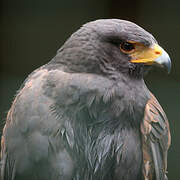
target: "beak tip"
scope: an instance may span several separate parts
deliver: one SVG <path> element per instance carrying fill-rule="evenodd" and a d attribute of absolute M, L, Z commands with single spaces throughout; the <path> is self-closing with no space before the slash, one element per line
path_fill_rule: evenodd
<path fill-rule="evenodd" d="M 168 74 L 170 74 L 171 70 L 171 61 L 169 57 L 167 60 L 166 58 L 162 64 L 160 65 L 164 66 L 162 67 L 166 69 Z"/>
<path fill-rule="evenodd" d="M 158 64 L 166 69 L 168 74 L 171 72 L 171 60 L 169 56 L 166 51 L 163 50 L 163 52 L 161 56 L 160 56 L 155 60 L 156 64 Z"/>

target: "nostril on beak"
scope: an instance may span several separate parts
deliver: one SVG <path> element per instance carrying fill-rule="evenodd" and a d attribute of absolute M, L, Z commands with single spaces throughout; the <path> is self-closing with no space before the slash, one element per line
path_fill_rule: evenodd
<path fill-rule="evenodd" d="M 155 55 L 156 54 L 158 55 L 162 53 L 159 51 L 155 51 Z"/>

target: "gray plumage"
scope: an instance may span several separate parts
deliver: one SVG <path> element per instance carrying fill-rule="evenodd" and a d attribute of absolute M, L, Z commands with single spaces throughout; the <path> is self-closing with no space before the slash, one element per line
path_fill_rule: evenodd
<path fill-rule="evenodd" d="M 121 20 L 112 19 L 110 20 L 99 20 L 85 24 L 67 40 L 50 62 L 31 73 L 25 81 L 17 95 L 8 114 L 5 128 L 3 132 L 2 143 L 1 172 L 1 179 L 4 180 L 112 180 L 137 180 L 144 179 L 143 174 L 143 148 L 141 139 L 142 135 L 140 128 L 143 121 L 146 105 L 151 98 L 151 94 L 147 88 L 143 80 L 143 76 L 147 68 L 142 64 L 134 64 L 130 62 L 130 57 L 120 51 L 119 44 L 124 41 L 135 41 L 143 44 L 148 47 L 157 42 L 152 35 L 133 23 Z M 161 155 L 159 157 L 160 150 L 156 149 L 154 154 L 157 154 L 159 162 L 163 161 Z M 159 179 L 165 179 L 165 173 L 164 172 Z M 155 180 L 155 171 L 152 171 L 152 176 Z"/>

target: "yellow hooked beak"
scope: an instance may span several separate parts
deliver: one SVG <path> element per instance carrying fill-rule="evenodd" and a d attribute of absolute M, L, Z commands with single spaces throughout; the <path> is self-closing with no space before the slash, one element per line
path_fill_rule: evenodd
<path fill-rule="evenodd" d="M 132 53 L 130 55 L 132 59 L 131 60 L 132 63 L 142 63 L 146 65 L 154 65 L 152 64 L 158 65 L 167 69 L 168 73 L 170 72 L 171 68 L 171 61 L 169 56 L 166 51 L 157 44 L 155 44 L 151 47 L 145 47 L 141 45 L 136 45 L 136 50 Z"/>

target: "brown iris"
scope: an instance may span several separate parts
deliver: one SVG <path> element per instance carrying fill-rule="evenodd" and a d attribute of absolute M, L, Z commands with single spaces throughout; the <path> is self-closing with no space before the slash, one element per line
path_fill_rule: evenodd
<path fill-rule="evenodd" d="M 134 44 L 127 42 L 123 42 L 120 44 L 120 48 L 123 53 L 130 53 L 135 49 Z"/>

